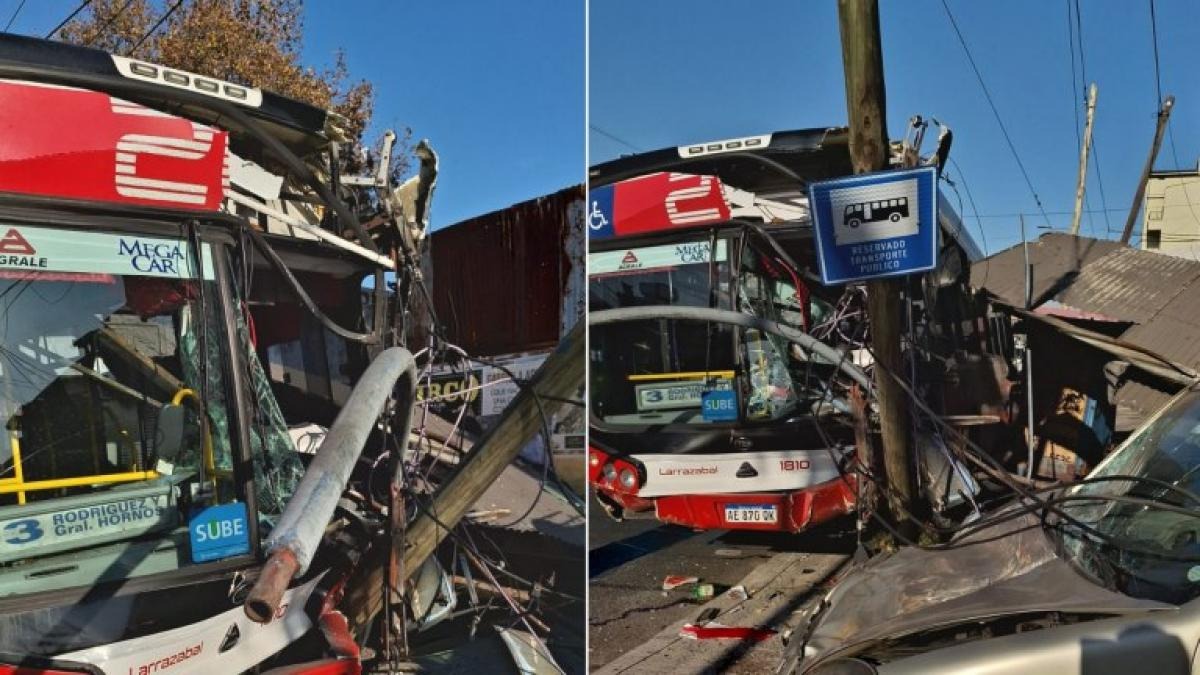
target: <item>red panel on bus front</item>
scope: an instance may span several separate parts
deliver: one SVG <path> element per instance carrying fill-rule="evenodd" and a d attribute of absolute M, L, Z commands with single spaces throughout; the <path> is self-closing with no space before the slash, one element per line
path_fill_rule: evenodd
<path fill-rule="evenodd" d="M 730 219 L 730 207 L 724 196 L 720 179 L 713 176 L 661 172 L 623 181 L 614 185 L 612 209 L 615 235 L 626 236 L 722 222 Z"/>
<path fill-rule="evenodd" d="M 219 208 L 228 181 L 226 165 L 227 133 L 95 91 L 25 82 L 0 80 L 0 191 L 76 199 L 211 211 Z"/>

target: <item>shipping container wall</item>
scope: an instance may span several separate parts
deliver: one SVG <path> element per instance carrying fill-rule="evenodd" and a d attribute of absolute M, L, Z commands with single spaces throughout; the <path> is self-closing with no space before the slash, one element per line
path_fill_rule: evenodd
<path fill-rule="evenodd" d="M 451 341 L 473 354 L 484 356 L 529 351 L 555 346 L 564 327 L 572 325 L 578 317 L 564 317 L 564 313 L 581 311 L 584 303 L 571 300 L 583 286 L 583 232 L 572 232 L 582 227 L 584 192 L 582 184 L 438 230 L 431 235 L 432 287 L 437 316 L 446 327 Z"/>

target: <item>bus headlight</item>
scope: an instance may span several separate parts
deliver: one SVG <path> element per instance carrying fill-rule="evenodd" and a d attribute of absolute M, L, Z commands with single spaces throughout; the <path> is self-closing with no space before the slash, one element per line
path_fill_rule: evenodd
<path fill-rule="evenodd" d="M 631 491 L 635 489 L 637 481 L 636 476 L 632 470 L 628 468 L 624 468 L 619 473 L 620 484 L 625 490 L 629 490 Z"/>
<path fill-rule="evenodd" d="M 602 470 L 604 481 L 610 483 L 614 481 L 617 477 L 617 471 L 614 465 L 610 462 L 605 464 Z"/>

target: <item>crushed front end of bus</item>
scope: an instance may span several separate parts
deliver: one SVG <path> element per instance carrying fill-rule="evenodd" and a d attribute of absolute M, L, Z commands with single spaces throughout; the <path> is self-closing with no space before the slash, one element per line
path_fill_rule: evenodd
<path fill-rule="evenodd" d="M 589 260 L 590 396 L 589 479 L 599 503 L 616 518 L 651 512 L 662 521 L 699 529 L 736 529 L 797 532 L 853 511 L 868 487 L 862 468 L 870 466 L 871 368 L 865 293 L 861 286 L 824 286 L 820 281 L 808 207 L 807 183 L 850 173 L 846 130 L 816 128 L 668 149 L 615 160 L 592 169 Z M 960 481 L 948 492 L 942 484 L 943 501 L 963 502 Z M 947 247 L 963 246 L 947 235 Z M 967 237 L 968 256 L 977 253 Z"/>
<path fill-rule="evenodd" d="M 434 553 L 445 534 L 405 540 L 406 527 L 419 522 L 470 443 L 457 424 L 413 421 L 417 375 L 447 361 L 466 363 L 412 305 L 429 302 L 419 270 L 438 158 L 424 141 L 416 147 L 420 175 L 398 186 L 386 172 L 340 177 L 337 148 L 347 140 L 336 114 L 253 88 L 88 49 L 6 34 L 0 43 L 0 394 L 0 673 L 269 672 L 358 674 L 367 660 L 386 664 L 404 656 L 409 636 L 485 610 L 477 597 L 510 598 L 525 581 L 472 579 L 470 611 L 456 610 L 455 576 L 491 573 L 494 553 L 462 556 L 458 543 Z M 525 621 L 502 636 L 548 657 L 546 645 Z M 395 135 L 387 134 L 378 162 L 387 168 Z M 408 353 L 404 344 L 417 339 L 426 349 Z M 509 574 L 541 578 L 517 564 Z M 422 447 L 409 446 L 410 429 Z"/>

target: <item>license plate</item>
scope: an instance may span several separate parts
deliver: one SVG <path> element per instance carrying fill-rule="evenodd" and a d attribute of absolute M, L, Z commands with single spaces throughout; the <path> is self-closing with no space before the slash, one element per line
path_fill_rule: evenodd
<path fill-rule="evenodd" d="M 778 518 L 776 505 L 735 504 L 725 505 L 725 521 L 729 523 L 777 523 Z"/>

